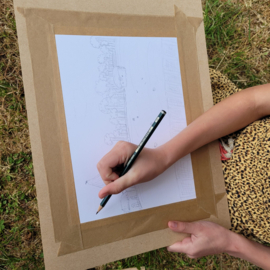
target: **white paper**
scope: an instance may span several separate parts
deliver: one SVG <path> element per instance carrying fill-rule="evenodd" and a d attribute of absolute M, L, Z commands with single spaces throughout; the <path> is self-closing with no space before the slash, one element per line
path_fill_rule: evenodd
<path fill-rule="evenodd" d="M 165 110 L 167 114 L 145 147 L 153 148 L 165 143 L 186 127 L 186 121 L 176 38 L 128 37 L 99 37 L 67 35 L 56 35 L 56 40 L 62 87 L 70 149 L 76 190 L 80 219 L 82 223 L 182 201 L 196 198 L 190 154 L 180 160 L 161 175 L 152 181 L 134 186 L 117 195 L 113 195 L 105 208 L 96 216 L 97 209 L 101 201 L 98 196 L 98 192 L 104 185 L 100 177 L 96 166 L 98 162 L 106 153 L 110 151 L 117 141 L 124 140 L 138 145 L 161 110 Z"/>

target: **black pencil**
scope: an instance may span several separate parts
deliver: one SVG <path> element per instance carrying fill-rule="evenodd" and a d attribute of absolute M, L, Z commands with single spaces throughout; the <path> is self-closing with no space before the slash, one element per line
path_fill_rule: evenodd
<path fill-rule="evenodd" d="M 119 176 L 120 177 L 127 173 L 139 155 L 145 145 L 148 141 L 163 118 L 166 114 L 166 111 L 162 110 L 154 122 L 151 126 L 142 140 L 133 154 L 129 159 L 122 172 Z M 106 195 L 108 196 L 104 197 L 100 204 L 100 205 L 96 214 L 103 208 L 104 208 L 107 203 L 112 195 Z"/>

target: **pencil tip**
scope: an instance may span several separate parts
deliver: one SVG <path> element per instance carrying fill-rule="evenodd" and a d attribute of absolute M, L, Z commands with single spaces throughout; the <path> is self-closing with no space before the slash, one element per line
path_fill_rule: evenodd
<path fill-rule="evenodd" d="M 103 207 L 100 205 L 99 206 L 98 210 L 96 214 L 98 214 Z"/>

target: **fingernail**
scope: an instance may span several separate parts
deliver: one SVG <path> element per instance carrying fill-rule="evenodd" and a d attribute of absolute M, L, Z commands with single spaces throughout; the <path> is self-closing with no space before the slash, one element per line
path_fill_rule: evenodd
<path fill-rule="evenodd" d="M 177 227 L 177 223 L 175 222 L 170 222 L 170 227 L 172 228 L 176 228 Z"/>

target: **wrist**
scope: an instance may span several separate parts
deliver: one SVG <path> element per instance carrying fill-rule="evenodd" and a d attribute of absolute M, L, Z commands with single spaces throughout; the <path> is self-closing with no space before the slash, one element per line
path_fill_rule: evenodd
<path fill-rule="evenodd" d="M 224 252 L 225 252 L 230 255 L 236 257 L 240 257 L 243 253 L 247 246 L 247 242 L 248 240 L 244 237 L 243 236 L 236 233 L 230 231 L 229 240 L 228 246 Z"/>
<path fill-rule="evenodd" d="M 170 163 L 171 159 L 171 155 L 168 150 L 166 146 L 167 145 L 162 145 L 157 148 L 156 148 L 158 159 L 160 160 L 159 165 L 160 163 L 162 167 L 162 171 L 164 171 L 168 169 L 172 164 Z"/>

